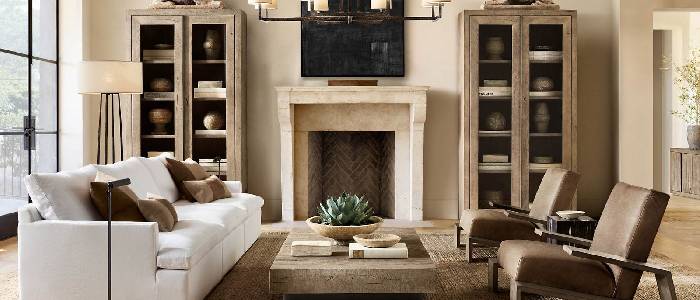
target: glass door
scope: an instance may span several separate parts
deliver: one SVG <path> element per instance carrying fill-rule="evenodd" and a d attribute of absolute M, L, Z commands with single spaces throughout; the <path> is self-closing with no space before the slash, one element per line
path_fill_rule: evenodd
<path fill-rule="evenodd" d="M 0 239 L 16 234 L 17 209 L 29 201 L 22 178 L 28 174 L 39 172 L 56 172 L 58 168 L 58 152 L 57 131 L 58 127 L 57 104 L 58 69 L 57 62 L 57 0 L 5 0 L 0 7 L 0 55 Z"/>
<path fill-rule="evenodd" d="M 490 202 L 506 205 L 519 205 L 520 193 L 520 99 L 520 44 L 520 18 L 516 16 L 475 16 L 470 18 L 470 58 L 470 74 L 469 137 L 470 173 L 469 171 L 470 208 L 488 208 Z"/>
<path fill-rule="evenodd" d="M 522 54 L 524 76 L 522 90 L 529 91 L 525 95 L 526 103 L 523 114 L 527 119 L 522 125 L 522 130 L 528 137 L 523 139 L 523 158 L 522 162 L 523 176 L 522 205 L 526 207 L 532 202 L 546 170 L 555 167 L 573 169 L 572 148 L 572 72 L 572 39 L 571 16 L 525 16 L 523 20 L 523 45 L 527 48 Z"/>

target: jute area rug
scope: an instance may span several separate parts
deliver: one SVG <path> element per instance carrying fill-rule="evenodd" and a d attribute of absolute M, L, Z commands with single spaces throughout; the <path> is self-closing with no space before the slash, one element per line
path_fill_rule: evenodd
<path fill-rule="evenodd" d="M 420 234 L 421 239 L 438 268 L 439 285 L 437 294 L 432 295 L 427 299 L 508 299 L 507 287 L 509 280 L 502 272 L 500 276 L 502 292 L 496 294 L 489 292 L 487 284 L 487 263 L 478 263 L 466 264 L 463 250 L 452 247 L 452 236 L 445 234 Z M 222 280 L 218 286 L 211 292 L 207 299 L 237 299 L 254 300 L 281 299 L 280 295 L 271 295 L 268 291 L 268 270 L 286 237 L 287 232 L 264 232 L 254 245 Z M 672 264 L 666 257 L 654 256 L 649 260 L 657 265 L 672 269 L 677 292 L 680 299 L 700 299 L 700 273 L 685 267 Z M 656 283 L 653 275 L 645 273 L 643 277 L 635 299 L 659 299 Z"/>

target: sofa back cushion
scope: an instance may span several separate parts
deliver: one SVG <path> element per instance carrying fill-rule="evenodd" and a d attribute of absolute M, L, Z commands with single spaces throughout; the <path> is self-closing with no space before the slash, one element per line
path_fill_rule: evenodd
<path fill-rule="evenodd" d="M 133 157 L 126 160 L 108 165 L 95 165 L 95 168 L 99 171 L 107 175 L 116 179 L 130 178 L 131 181 L 130 188 L 139 198 L 143 199 L 147 198 L 147 193 L 157 193 L 161 192 L 157 189 L 157 185 L 149 171 L 139 158 Z"/>
<path fill-rule="evenodd" d="M 145 165 L 156 185 L 156 191 L 151 192 L 167 200 L 171 203 L 173 203 L 179 199 L 179 191 L 166 166 L 165 156 L 157 156 L 159 157 L 145 158 L 138 158 Z"/>
<path fill-rule="evenodd" d="M 90 195 L 90 182 L 95 178 L 96 170 L 94 166 L 86 166 L 76 170 L 45 174 L 37 173 L 25 177 L 25 184 L 32 200 L 43 219 L 52 220 L 75 220 L 92 221 L 101 219 L 100 215 L 92 203 Z"/>
<path fill-rule="evenodd" d="M 146 221 L 146 219 L 139 209 L 138 202 L 139 198 L 135 194 L 128 186 L 121 186 L 112 190 L 112 221 L 126 221 L 141 222 Z M 91 182 L 91 197 L 94 205 L 99 212 L 103 220 L 107 220 L 108 216 L 107 182 L 101 181 Z"/>
<path fill-rule="evenodd" d="M 166 157 L 166 166 L 177 186 L 180 193 L 180 199 L 186 199 L 184 200 L 195 201 L 187 189 L 184 188 L 184 181 L 204 180 L 209 176 L 204 169 L 196 162 L 190 159 L 184 161 L 180 161 Z"/>

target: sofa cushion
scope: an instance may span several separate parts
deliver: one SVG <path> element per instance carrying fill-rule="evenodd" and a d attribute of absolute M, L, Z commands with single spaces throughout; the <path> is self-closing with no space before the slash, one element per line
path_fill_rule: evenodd
<path fill-rule="evenodd" d="M 159 231 L 164 232 L 168 232 L 172 231 L 174 226 L 178 220 L 175 210 L 171 203 L 165 199 L 138 199 L 137 202 L 139 210 L 147 221 L 152 222 L 156 222 L 158 225 Z"/>
<path fill-rule="evenodd" d="M 222 241 L 223 231 L 222 227 L 214 224 L 198 220 L 186 219 L 180 219 L 175 225 L 171 232 L 160 232 L 158 235 L 158 244 L 157 267 L 167 269 L 187 270 L 198 263 L 202 258 L 218 244 Z"/>
<path fill-rule="evenodd" d="M 193 203 L 186 200 L 178 200 L 174 205 L 178 215 L 179 220 L 193 220 L 200 221 L 216 225 L 223 229 L 220 239 L 241 225 L 247 216 L 244 209 L 234 206 L 214 205 L 209 203 L 207 204 Z"/>
<path fill-rule="evenodd" d="M 149 192 L 158 194 L 159 192 L 156 187 L 156 183 L 153 179 L 151 174 L 143 163 L 136 157 L 132 157 L 127 160 L 107 165 L 94 165 L 97 170 L 116 179 L 130 178 L 131 182 L 129 186 L 139 198 L 143 199 L 146 198 Z"/>
<path fill-rule="evenodd" d="M 263 198 L 252 194 L 244 193 L 233 193 L 231 197 L 218 200 L 211 202 L 211 204 L 224 205 L 230 205 L 245 209 L 248 217 L 253 214 L 257 211 L 263 206 L 264 202 Z"/>
<path fill-rule="evenodd" d="M 112 190 L 112 221 L 128 221 L 141 222 L 146 221 L 146 219 L 139 209 L 138 202 L 139 198 L 134 193 L 128 186 L 121 186 Z M 92 182 L 90 190 L 91 198 L 95 207 L 96 207 L 101 216 L 101 220 L 107 220 L 109 214 L 108 207 L 107 182 L 99 182 Z"/>
<path fill-rule="evenodd" d="M 190 159 L 184 161 L 180 161 L 166 157 L 166 166 L 171 175 L 171 176 L 178 188 L 180 195 L 180 199 L 192 200 L 193 199 L 191 195 L 183 186 L 183 181 L 202 180 L 208 177 L 208 175 L 204 169 L 196 162 Z"/>
<path fill-rule="evenodd" d="M 540 236 L 534 233 L 535 225 L 527 221 L 507 217 L 503 210 L 493 209 L 468 210 L 463 211 L 460 221 L 460 225 L 468 236 L 496 241 L 502 241 L 515 239 L 518 240 L 542 240 Z"/>
<path fill-rule="evenodd" d="M 498 251 L 498 262 L 510 277 L 520 282 L 532 283 L 562 289 L 612 298 L 615 287 L 615 280 L 611 272 L 603 263 L 593 260 L 576 257 L 567 254 L 560 245 L 550 244 L 541 242 L 516 240 L 503 241 Z"/>
<path fill-rule="evenodd" d="M 101 219 L 100 215 L 92 203 L 90 196 L 90 183 L 94 178 L 96 174 L 96 169 L 92 166 L 86 166 L 77 170 L 54 173 L 49 174 L 37 173 L 26 176 L 24 180 L 29 194 L 33 202 L 36 206 L 42 218 L 49 220 L 77 220 L 92 221 Z"/>
<path fill-rule="evenodd" d="M 183 181 L 184 188 L 192 195 L 193 199 L 200 203 L 208 203 L 216 200 L 230 197 L 231 194 L 226 186 L 215 174 L 203 180 L 193 181 Z"/>
<path fill-rule="evenodd" d="M 159 157 L 145 158 L 138 158 L 148 170 L 155 184 L 156 190 L 152 193 L 156 194 L 173 203 L 179 199 L 179 192 L 177 187 L 168 170 L 165 165 L 165 156 L 157 156 Z"/>

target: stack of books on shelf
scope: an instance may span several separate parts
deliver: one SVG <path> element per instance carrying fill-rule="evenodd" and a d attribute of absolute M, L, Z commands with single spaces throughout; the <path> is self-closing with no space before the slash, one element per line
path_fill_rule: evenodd
<path fill-rule="evenodd" d="M 203 167 L 207 172 L 210 175 L 225 175 L 227 170 L 227 160 L 222 158 L 220 162 L 215 162 L 214 159 L 199 159 L 199 165 Z"/>
<path fill-rule="evenodd" d="M 156 50 L 143 50 L 143 59 L 144 61 L 151 60 L 173 60 L 174 58 L 174 50 L 170 49 L 168 49 L 162 50 L 158 49 Z"/>
<path fill-rule="evenodd" d="M 226 98 L 226 88 L 213 88 L 211 87 L 207 88 L 203 88 L 197 87 L 199 88 L 194 88 L 194 98 Z"/>
<path fill-rule="evenodd" d="M 405 243 L 398 243 L 391 247 L 385 248 L 371 248 L 363 246 L 358 243 L 349 243 L 349 258 L 354 259 L 408 259 L 408 251 L 407 247 Z"/>

